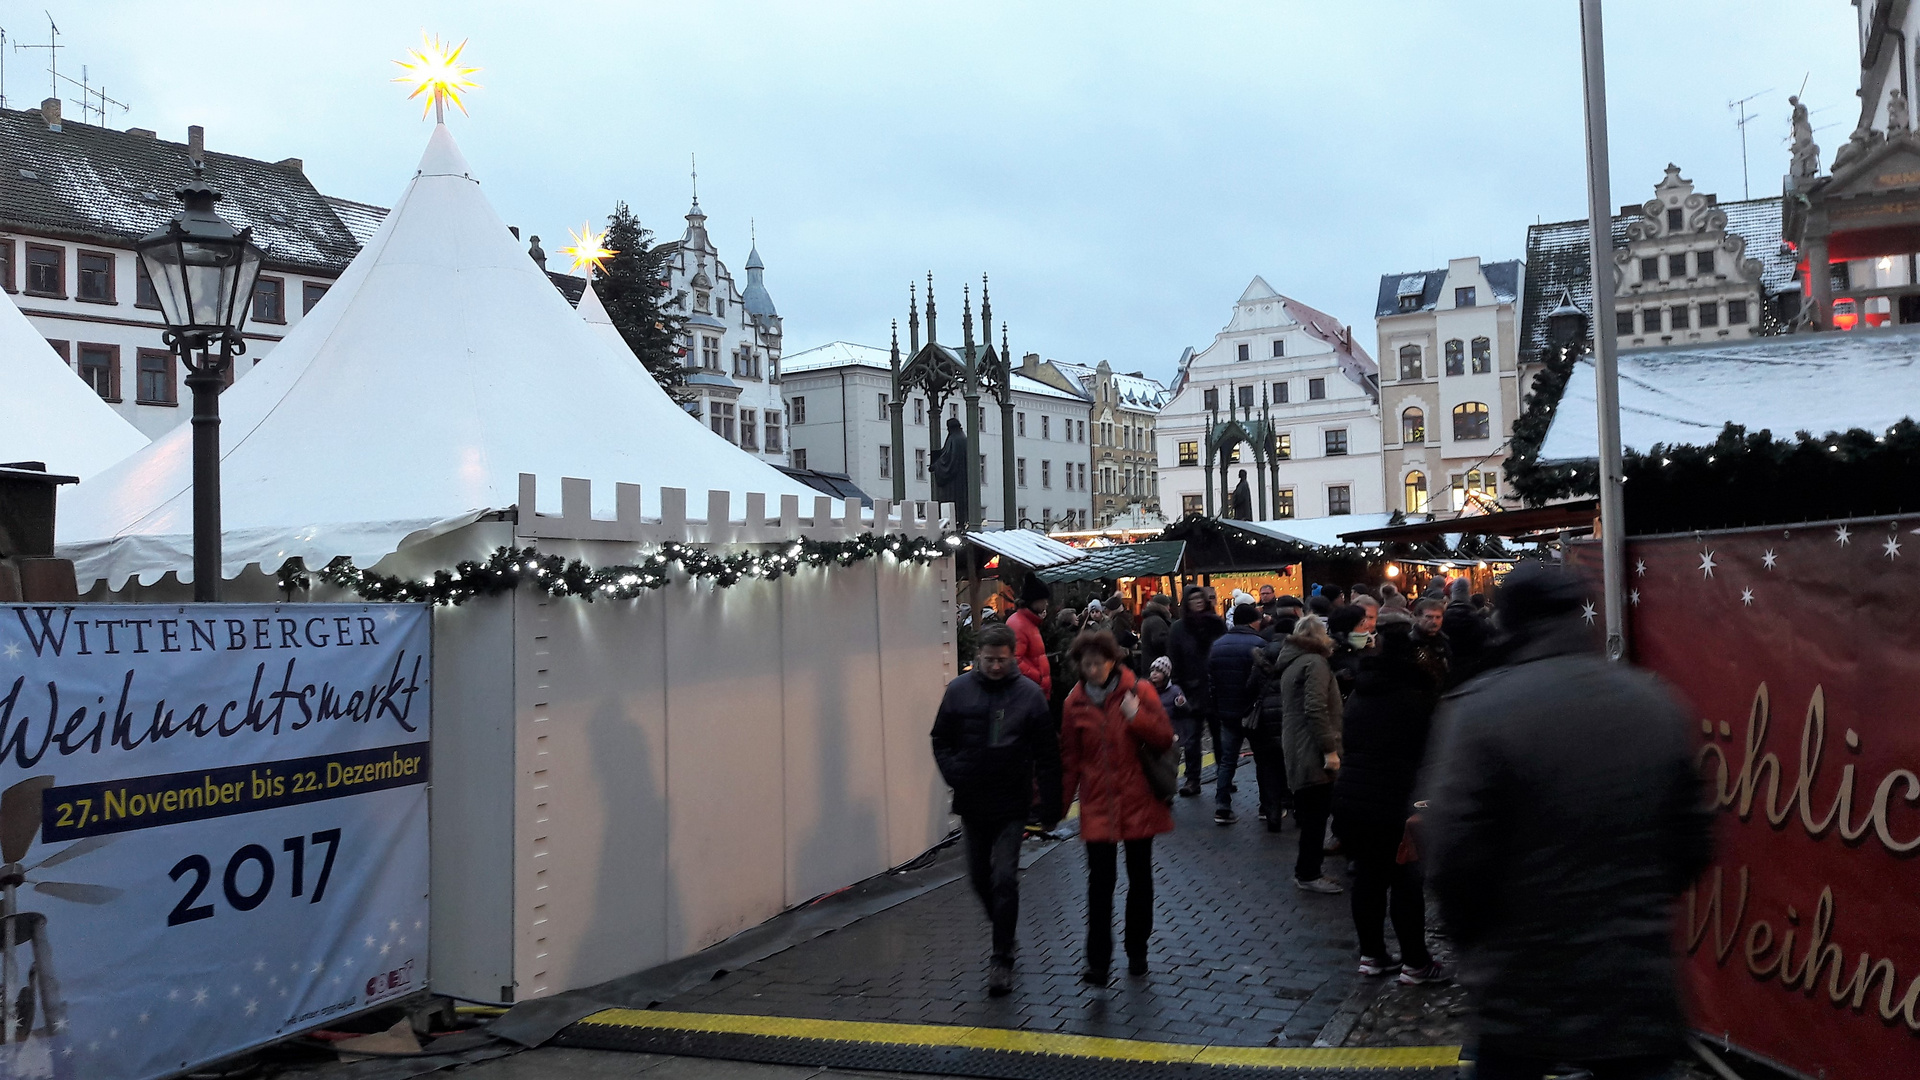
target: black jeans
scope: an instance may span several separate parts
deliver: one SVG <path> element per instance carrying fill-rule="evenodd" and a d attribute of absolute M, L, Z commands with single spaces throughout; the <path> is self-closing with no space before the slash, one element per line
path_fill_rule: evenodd
<path fill-rule="evenodd" d="M 1217 809 L 1230 810 L 1234 777 L 1240 755 L 1244 734 L 1238 718 L 1216 717 L 1212 719 L 1216 764 L 1216 785 L 1215 800 Z"/>
<path fill-rule="evenodd" d="M 1671 1054 L 1563 1062 L 1532 1057 L 1507 1055 L 1496 1048 L 1490 1051 L 1483 1043 L 1473 1074 L 1476 1080 L 1539 1080 L 1558 1071 L 1555 1066 L 1571 1065 L 1586 1069 L 1595 1080 L 1659 1080 L 1672 1075 L 1675 1057 Z"/>
<path fill-rule="evenodd" d="M 1277 724 L 1270 727 L 1264 725 L 1247 736 L 1254 753 L 1256 776 L 1259 786 L 1259 802 L 1262 813 L 1267 815 L 1269 821 L 1276 824 L 1282 811 L 1293 804 L 1293 795 L 1287 784 L 1284 754 Z"/>
<path fill-rule="evenodd" d="M 1202 737 L 1203 731 L 1210 736 L 1217 758 L 1221 740 L 1220 721 L 1211 715 L 1203 717 L 1191 711 L 1184 721 L 1181 734 L 1185 766 L 1185 783 L 1195 788 L 1201 787 L 1202 762 L 1204 747 Z"/>
<path fill-rule="evenodd" d="M 1350 889 L 1351 910 L 1363 956 L 1385 959 L 1388 955 L 1383 927 L 1389 915 L 1401 949 L 1403 965 L 1414 968 L 1425 967 L 1433 961 L 1425 942 L 1423 879 L 1418 862 L 1399 864 L 1396 860 L 1404 826 L 1396 827 L 1382 823 L 1340 825 L 1339 830 L 1344 849 L 1353 862 L 1354 873 Z"/>
<path fill-rule="evenodd" d="M 1332 782 L 1311 785 L 1294 791 L 1295 815 L 1300 830 L 1295 872 L 1296 880 L 1311 881 L 1321 877 L 1324 854 L 1324 837 L 1330 813 Z"/>
<path fill-rule="evenodd" d="M 988 819 L 964 817 L 963 828 L 971 884 L 992 923 L 992 957 L 996 960 L 1011 960 L 1015 947 L 1019 905 L 1018 876 L 1020 849 L 1025 829 L 1025 819 Z"/>
<path fill-rule="evenodd" d="M 1088 968 L 1103 972 L 1110 966 L 1113 949 L 1113 897 L 1117 882 L 1116 842 L 1086 842 L 1085 846 L 1088 872 L 1088 929 L 1086 953 Z M 1152 842 L 1150 838 L 1124 841 L 1128 886 L 1125 913 L 1124 943 L 1129 959 L 1145 959 L 1153 920 Z"/>

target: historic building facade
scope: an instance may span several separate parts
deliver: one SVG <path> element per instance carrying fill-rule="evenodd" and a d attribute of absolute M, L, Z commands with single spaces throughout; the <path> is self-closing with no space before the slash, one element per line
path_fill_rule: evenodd
<path fill-rule="evenodd" d="M 1833 157 L 1830 175 L 1820 175 L 1820 155 L 1805 106 L 1792 98 L 1790 165 L 1784 182 L 1787 212 L 1785 232 L 1803 258 L 1800 276 L 1806 301 L 1804 321 L 1811 329 L 1852 330 L 1920 322 L 1920 191 L 1920 136 L 1915 130 L 1912 101 L 1917 73 L 1909 42 L 1920 30 L 1920 6 L 1882 0 L 1855 3 L 1860 60 L 1859 113 L 1855 128 Z"/>
<path fill-rule="evenodd" d="M 63 119 L 58 99 L 50 99 L 37 110 L 0 110 L 0 286 L 79 376 L 143 434 L 157 437 L 187 418 L 186 372 L 162 342 L 165 321 L 132 244 L 179 211 L 174 194 L 202 163 L 208 180 L 223 193 L 218 212 L 237 227 L 250 227 L 267 255 L 244 329 L 247 348 L 233 375 L 241 379 L 315 305 L 377 228 L 385 209 L 322 195 L 307 178 L 298 158 L 269 162 L 205 150 L 203 128 L 190 127 L 186 143 L 166 142 L 147 129 L 117 130 Z"/>
<path fill-rule="evenodd" d="M 1452 259 L 1444 270 L 1384 275 L 1381 280 L 1376 309 L 1380 375 L 1382 467 L 1387 509 L 1409 513 L 1458 511 L 1500 500 L 1500 467 L 1506 458 L 1512 425 L 1520 410 L 1519 304 L 1526 268 L 1520 260 L 1484 264 L 1476 257 Z"/>
<path fill-rule="evenodd" d="M 890 405 L 891 359 L 889 350 L 845 342 L 834 342 L 788 356 L 782 366 L 794 467 L 844 474 L 872 498 L 890 498 L 894 487 Z M 1092 520 L 1092 473 L 1089 456 L 1092 403 L 1085 395 L 1031 378 L 1017 370 L 1013 376 L 1016 528 L 1086 528 Z M 914 390 L 902 401 L 906 498 L 931 500 L 931 461 L 944 435 L 946 417 L 962 418 L 963 402 L 957 393 L 942 405 L 943 416 L 931 416 L 926 395 Z M 987 528 L 1003 528 L 1004 503 L 1001 412 L 991 399 L 983 399 L 979 454 L 982 464 L 981 501 Z"/>
<path fill-rule="evenodd" d="M 1782 201 L 1778 196 L 1721 203 L 1714 194 L 1700 192 L 1671 165 L 1647 202 L 1624 206 L 1610 222 L 1616 292 L 1613 317 L 1620 349 L 1650 348 L 1707 343 L 1781 332 L 1794 322 L 1801 309 L 1793 248 L 1782 240 Z M 1523 400 L 1549 346 L 1547 316 L 1565 299 L 1592 316 L 1588 224 L 1581 220 L 1534 225 L 1528 228 L 1519 340 L 1520 392 Z"/>
<path fill-rule="evenodd" d="M 1155 442 L 1158 413 L 1170 396 L 1165 386 L 1139 372 L 1116 373 L 1105 359 L 1093 367 L 1042 359 L 1031 352 L 1023 357 L 1020 374 L 1079 394 L 1092 402 L 1089 457 L 1092 474 L 1092 526 L 1105 527 L 1123 516 L 1148 519 L 1161 515 Z"/>
<path fill-rule="evenodd" d="M 764 266 L 755 243 L 744 266 L 747 280 L 742 289 L 721 260 L 705 226 L 706 217 L 695 196 L 686 218 L 687 227 L 680 241 L 663 243 L 669 275 L 668 305 L 687 319 L 681 345 L 689 372 L 687 383 L 699 414 L 716 433 L 773 465 L 789 465 L 788 421 L 781 391 L 782 322 L 763 283 Z"/>
<path fill-rule="evenodd" d="M 1169 516 L 1195 512 L 1222 513 L 1217 461 L 1210 463 L 1208 445 L 1221 425 L 1267 417 L 1277 463 L 1263 485 L 1253 448 L 1242 444 L 1225 450 L 1228 485 L 1236 484 L 1243 469 L 1260 497 L 1253 500 L 1253 514 L 1275 519 L 1383 512 L 1387 505 L 1382 482 L 1379 368 L 1346 327 L 1332 317 L 1280 294 L 1257 275 L 1235 304 L 1228 323 L 1203 350 L 1187 350 L 1157 424 L 1155 442 L 1162 507 Z"/>

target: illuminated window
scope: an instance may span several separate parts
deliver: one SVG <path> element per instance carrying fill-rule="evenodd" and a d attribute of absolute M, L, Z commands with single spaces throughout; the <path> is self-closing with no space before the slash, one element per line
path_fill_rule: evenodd
<path fill-rule="evenodd" d="M 1415 471 L 1408 473 L 1404 481 L 1405 495 L 1405 508 L 1408 513 L 1426 512 L 1428 504 L 1427 478 L 1423 472 Z"/>
<path fill-rule="evenodd" d="M 1465 343 L 1457 338 L 1445 342 L 1445 371 L 1448 376 L 1459 376 L 1465 374 Z"/>
<path fill-rule="evenodd" d="M 1424 420 L 1424 411 L 1418 407 L 1409 407 L 1402 412 L 1402 442 L 1411 444 L 1424 443 L 1425 439 Z"/>
<path fill-rule="evenodd" d="M 1192 466 L 1199 464 L 1198 440 L 1187 440 L 1178 442 L 1178 464 L 1182 466 Z"/>
<path fill-rule="evenodd" d="M 1485 337 L 1478 337 L 1473 340 L 1471 347 L 1471 370 L 1473 374 L 1488 374 L 1491 370 L 1491 349 L 1490 340 Z"/>
<path fill-rule="evenodd" d="M 1487 404 L 1476 402 L 1466 402 L 1455 407 L 1452 411 L 1454 434 L 1455 440 L 1471 440 L 1486 439 L 1490 437 L 1490 416 Z"/>

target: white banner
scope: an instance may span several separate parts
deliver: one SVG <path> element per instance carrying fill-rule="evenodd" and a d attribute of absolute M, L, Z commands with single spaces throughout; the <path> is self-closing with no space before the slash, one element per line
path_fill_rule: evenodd
<path fill-rule="evenodd" d="M 298 1032 L 425 987 L 427 978 L 430 614 L 424 606 L 318 604 L 98 605 L 0 605 L 0 963 L 4 992 L 0 1077 L 123 1080 L 162 1076 Z"/>

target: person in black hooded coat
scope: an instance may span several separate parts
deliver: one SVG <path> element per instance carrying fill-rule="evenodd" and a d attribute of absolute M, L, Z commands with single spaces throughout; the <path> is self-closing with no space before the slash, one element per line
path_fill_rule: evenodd
<path fill-rule="evenodd" d="M 1216 748 L 1220 746 L 1221 736 L 1218 721 L 1213 716 L 1213 698 L 1209 672 L 1209 655 L 1213 643 L 1226 633 L 1225 620 L 1213 611 L 1204 588 L 1191 584 L 1182 593 L 1182 612 L 1168 634 L 1167 655 L 1172 662 L 1174 683 L 1181 687 L 1190 704 L 1188 721 L 1179 732 L 1185 765 L 1185 780 L 1179 793 L 1186 796 L 1199 795 L 1201 788 L 1202 750 L 1199 735 L 1203 722 L 1210 732 Z"/>
<path fill-rule="evenodd" d="M 1376 650 L 1359 657 L 1355 689 L 1345 704 L 1342 765 L 1332 792 L 1333 827 L 1354 867 L 1350 905 L 1361 949 L 1360 973 L 1370 976 L 1387 973 L 1390 965 L 1383 927 L 1389 915 L 1401 949 L 1403 982 L 1432 982 L 1442 975 L 1426 946 L 1423 880 L 1418 861 L 1398 861 L 1437 696 L 1430 679 L 1420 668 L 1407 622 L 1390 620 L 1380 627 Z"/>

